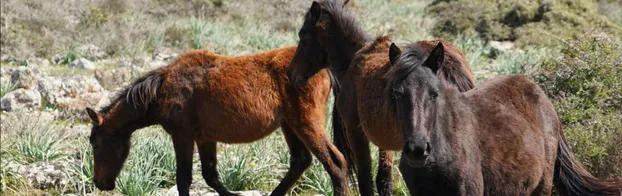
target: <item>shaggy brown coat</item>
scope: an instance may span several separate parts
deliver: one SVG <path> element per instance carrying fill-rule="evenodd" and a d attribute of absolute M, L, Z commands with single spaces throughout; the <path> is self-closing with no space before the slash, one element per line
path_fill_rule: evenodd
<path fill-rule="evenodd" d="M 299 32 L 300 39 L 297 50 L 288 71 L 289 76 L 295 85 L 304 86 L 309 78 L 323 69 L 327 68 L 334 72 L 341 89 L 336 98 L 336 109 L 333 114 L 334 143 L 346 157 L 350 171 L 357 174 L 360 195 L 374 195 L 371 171 L 371 158 L 369 146 L 370 140 L 380 148 L 378 174 L 376 178 L 379 195 L 392 195 L 392 179 L 393 151 L 402 150 L 401 134 L 397 128 L 393 109 L 387 105 L 387 95 L 384 90 L 387 86 L 387 80 L 385 76 L 388 70 L 388 55 L 390 43 L 388 37 L 370 38 L 360 27 L 356 19 L 343 9 L 343 5 L 337 3 L 333 0 L 314 1 L 307 13 L 302 27 Z M 445 41 L 441 41 L 447 44 L 448 62 L 440 76 L 451 85 L 455 85 L 465 91 L 472 88 L 474 84 L 474 79 L 465 57 L 457 47 Z M 430 52 L 439 40 L 418 42 L 414 44 L 422 56 Z"/>
<path fill-rule="evenodd" d="M 246 143 L 258 140 L 270 134 L 280 126 L 290 149 L 291 158 L 289 171 L 271 195 L 284 195 L 311 163 L 313 153 L 322 163 L 332 178 L 335 195 L 344 195 L 348 193 L 346 176 L 347 170 L 345 161 L 342 155 L 330 141 L 324 129 L 325 123 L 325 107 L 330 91 L 330 80 L 326 70 L 309 79 L 309 86 L 297 87 L 290 85 L 286 73 L 286 69 L 297 48 L 293 46 L 260 53 L 241 56 L 224 56 L 211 53 L 205 50 L 190 51 L 182 55 L 170 65 L 153 71 L 136 81 L 129 87 L 109 106 L 98 112 L 86 109 L 94 123 L 91 135 L 91 143 L 94 149 L 95 165 L 95 185 L 102 190 L 114 189 L 114 182 L 127 156 L 129 149 L 129 139 L 134 130 L 150 125 L 159 124 L 172 136 L 177 162 L 177 184 L 180 195 L 188 195 L 191 181 L 192 159 L 195 142 L 198 148 L 202 163 L 202 172 L 207 184 L 223 195 L 232 194 L 219 182 L 216 167 L 216 142 L 233 143 Z"/>

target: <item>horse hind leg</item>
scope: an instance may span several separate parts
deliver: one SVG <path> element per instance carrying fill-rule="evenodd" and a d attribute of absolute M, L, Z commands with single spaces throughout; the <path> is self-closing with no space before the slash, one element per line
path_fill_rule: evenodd
<path fill-rule="evenodd" d="M 303 143 L 295 134 L 292 129 L 287 123 L 283 122 L 281 125 L 282 130 L 290 152 L 290 166 L 285 176 L 279 184 L 270 195 L 285 195 L 299 178 L 302 174 L 312 163 L 313 157 L 309 150 L 307 150 Z"/>
<path fill-rule="evenodd" d="M 288 124 L 292 125 L 293 130 L 296 135 L 304 144 L 306 148 L 310 150 L 323 165 L 325 169 L 330 175 L 332 182 L 334 195 L 348 195 L 349 193 L 347 181 L 347 169 L 346 162 L 343 156 L 329 140 L 329 138 L 322 126 L 325 124 L 315 122 L 322 122 L 321 119 L 304 119 L 310 116 L 306 116 L 302 118 L 293 116 L 288 120 Z M 311 115 L 317 117 L 324 117 L 323 110 L 318 110 L 317 115 Z"/>
<path fill-rule="evenodd" d="M 219 175 L 217 169 L 217 142 L 197 142 L 197 145 L 200 157 L 201 163 L 202 175 L 208 186 L 214 189 L 219 195 L 230 196 L 234 195 L 238 195 L 231 192 L 221 183 L 219 179 Z"/>

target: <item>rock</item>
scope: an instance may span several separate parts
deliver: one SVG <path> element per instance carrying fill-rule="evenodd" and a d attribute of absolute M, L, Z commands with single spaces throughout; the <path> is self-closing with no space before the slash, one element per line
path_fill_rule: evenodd
<path fill-rule="evenodd" d="M 50 66 L 50 61 L 46 59 L 40 58 L 35 58 L 30 61 L 31 67 L 33 67 L 42 68 Z"/>
<path fill-rule="evenodd" d="M 100 59 L 101 59 L 106 56 L 106 53 L 98 47 L 92 44 L 86 44 L 76 48 L 76 50 L 81 56 L 90 60 L 93 61 Z"/>
<path fill-rule="evenodd" d="M 122 58 L 124 59 L 120 59 L 115 63 L 120 67 L 131 67 L 132 65 L 132 61 L 128 59 Z"/>
<path fill-rule="evenodd" d="M 32 87 L 36 86 L 36 79 L 39 77 L 40 73 L 37 69 L 28 67 L 16 67 L 18 68 L 14 69 L 11 75 L 11 83 L 15 85 L 16 88 L 24 88 L 28 89 Z"/>
<path fill-rule="evenodd" d="M 95 64 L 87 59 L 83 58 L 79 58 L 70 63 L 69 67 L 73 68 L 77 68 L 84 69 L 92 70 L 96 69 L 96 68 Z"/>
<path fill-rule="evenodd" d="M 2 66 L 1 68 L 0 66 L 0 84 L 6 85 L 11 83 L 11 78 L 12 74 L 15 69 L 11 67 L 6 66 Z"/>
<path fill-rule="evenodd" d="M 0 57 L 0 62 L 9 62 L 15 60 L 13 57 L 7 54 L 2 54 Z"/>
<path fill-rule="evenodd" d="M 133 64 L 142 68 L 142 69 L 146 69 L 146 71 L 152 70 L 157 68 L 165 66 L 169 64 L 168 62 L 163 60 L 153 59 L 149 57 L 143 56 L 137 56 L 139 57 L 134 57 L 132 61 Z"/>
<path fill-rule="evenodd" d="M 42 96 L 48 103 L 61 109 L 61 112 L 59 117 L 65 119 L 75 117 L 77 114 L 78 119 L 85 119 L 87 118 L 83 111 L 84 107 L 90 107 L 94 106 L 99 102 L 101 98 L 105 96 L 106 92 L 96 79 L 92 77 L 83 76 L 73 77 L 58 77 L 46 76 L 48 77 L 43 77 L 38 80 L 38 88 Z"/>
<path fill-rule="evenodd" d="M 95 109 L 98 110 L 100 110 L 105 107 L 111 104 L 111 102 L 119 96 L 120 96 L 120 93 L 122 93 L 124 89 L 122 88 L 115 88 L 107 93 L 105 97 L 104 95 L 97 104 Z"/>
<path fill-rule="evenodd" d="M 104 88 L 109 89 L 126 85 L 131 79 L 131 70 L 125 67 L 121 67 L 110 71 L 106 70 L 96 70 L 95 73 L 95 77 Z"/>
<path fill-rule="evenodd" d="M 158 61 L 162 61 L 169 62 L 173 60 L 178 57 L 179 54 L 168 50 L 162 50 L 160 51 L 154 51 L 152 54 L 152 60 Z"/>
<path fill-rule="evenodd" d="M 66 53 L 61 53 L 54 55 L 54 57 L 52 59 L 52 63 L 55 64 L 61 64 L 66 57 Z"/>
<path fill-rule="evenodd" d="M 71 178 L 69 175 L 69 168 L 65 165 L 61 163 L 46 163 L 41 162 L 19 167 L 19 173 L 35 188 L 44 190 L 46 189 L 58 187 L 64 187 L 69 185 Z"/>
<path fill-rule="evenodd" d="M 489 44 L 492 48 L 492 49 L 497 51 L 500 52 L 506 52 L 514 48 L 515 43 L 510 41 L 490 41 Z"/>
<path fill-rule="evenodd" d="M 0 100 L 0 106 L 2 110 L 9 111 L 39 108 L 41 105 L 41 101 L 42 101 L 40 93 L 38 91 L 30 89 L 31 90 L 23 89 L 18 89 L 8 93 L 3 96 Z"/>
<path fill-rule="evenodd" d="M 212 192 L 207 189 L 198 190 L 191 188 L 189 196 L 217 196 L 220 194 L 213 192 Z M 236 193 L 242 196 L 267 196 L 271 194 L 268 192 L 254 191 L 233 191 L 231 192 Z M 178 196 L 179 194 L 177 188 L 177 186 L 174 186 L 164 193 L 157 194 L 155 195 L 170 196 Z"/>

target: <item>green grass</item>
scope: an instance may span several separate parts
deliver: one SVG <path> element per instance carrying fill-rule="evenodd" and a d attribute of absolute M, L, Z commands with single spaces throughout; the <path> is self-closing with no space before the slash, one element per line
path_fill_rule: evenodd
<path fill-rule="evenodd" d="M 4 82 L 1 84 L 0 85 L 0 97 L 2 97 L 6 94 L 16 89 L 16 85 L 9 81 L 8 82 Z"/>
<path fill-rule="evenodd" d="M 146 128 L 139 131 L 133 135 L 132 140 L 130 154 L 121 173 L 117 179 L 117 189 L 124 195 L 141 195 L 152 194 L 162 186 L 166 187 L 174 185 L 174 175 L 176 166 L 174 153 L 172 143 L 169 136 L 162 130 L 158 128 Z"/>
<path fill-rule="evenodd" d="M 62 128 L 49 119 L 37 118 L 37 116 L 30 116 L 28 119 L 20 122 L 14 128 L 19 131 L 15 135 L 16 139 L 14 144 L 7 148 L 13 150 L 12 152 L 18 157 L 17 161 L 27 164 L 42 161 L 44 162 L 59 159 L 64 153 L 61 149 L 61 143 L 65 136 L 57 130 Z"/>

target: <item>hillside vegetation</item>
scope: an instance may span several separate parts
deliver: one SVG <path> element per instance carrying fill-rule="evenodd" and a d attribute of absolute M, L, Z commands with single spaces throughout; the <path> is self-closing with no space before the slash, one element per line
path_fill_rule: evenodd
<path fill-rule="evenodd" d="M 93 172 L 92 149 L 88 141 L 90 126 L 83 111 L 84 107 L 102 107 L 131 81 L 152 69 L 167 65 L 181 53 L 191 49 L 206 49 L 224 55 L 242 55 L 296 44 L 303 14 L 311 4 L 310 0 L 231 1 L 213 0 L 3 0 L 0 19 L 0 45 L 2 49 L 0 67 L 0 92 L 2 111 L 0 115 L 0 195 L 175 195 L 175 158 L 170 137 L 158 125 L 137 131 L 133 136 L 130 155 L 117 181 L 117 189 L 107 192 L 98 191 L 92 184 Z M 458 0 L 395 0 L 391 1 L 351 0 L 347 8 L 356 15 L 366 31 L 372 35 L 390 34 L 398 43 L 443 37 L 457 44 L 465 53 L 479 83 L 501 74 L 525 74 L 538 82 L 555 104 L 567 138 L 576 158 L 599 178 L 622 179 L 622 83 L 622 1 L 616 0 L 522 0 L 518 1 Z M 289 166 L 289 153 L 281 132 L 277 132 L 255 143 L 238 145 L 219 144 L 218 165 L 221 179 L 230 190 L 254 190 L 268 192 L 275 188 Z M 291 195 L 332 195 L 331 181 L 321 165 L 315 160 L 291 191 Z M 201 177 L 199 155 L 195 153 L 192 193 L 199 195 L 211 192 Z M 397 152 L 394 173 L 395 195 L 408 195 L 397 169 L 400 156 Z M 377 160 L 377 149 L 373 146 L 372 157 Z"/>

